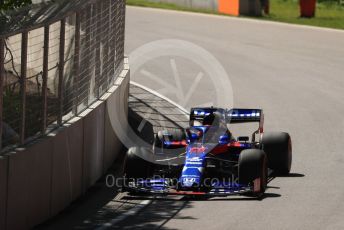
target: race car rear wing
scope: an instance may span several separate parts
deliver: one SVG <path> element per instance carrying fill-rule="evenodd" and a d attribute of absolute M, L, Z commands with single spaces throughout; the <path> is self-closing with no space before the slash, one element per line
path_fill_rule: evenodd
<path fill-rule="evenodd" d="M 204 119 L 206 117 L 214 113 L 214 112 L 218 112 L 225 115 L 226 111 L 225 109 L 221 109 L 212 107 L 206 107 L 204 108 L 192 108 L 190 114 L 190 125 L 191 123 L 191 122 L 196 121 L 202 122 Z"/>
<path fill-rule="evenodd" d="M 259 123 L 259 127 L 257 131 L 252 134 L 252 139 L 255 140 L 255 134 L 259 134 L 264 132 L 264 115 L 263 110 L 259 109 L 231 109 L 227 111 L 227 117 L 226 115 L 227 123 L 231 124 L 240 123 L 244 123 L 255 122 Z"/>
<path fill-rule="evenodd" d="M 217 112 L 224 115 L 225 118 L 228 123 L 237 123 L 256 122 L 260 122 L 263 118 L 263 110 L 259 109 L 224 109 L 211 107 L 209 108 L 192 108 L 190 114 L 190 121 L 203 121 L 205 117 L 209 116 L 215 112 Z"/>
<path fill-rule="evenodd" d="M 257 122 L 261 122 L 261 121 L 263 117 L 263 111 L 260 109 L 231 109 L 227 111 L 226 117 L 228 121 L 228 123 L 238 123 Z"/>
<path fill-rule="evenodd" d="M 259 129 L 254 134 L 263 133 L 264 129 L 263 130 L 264 122 L 264 114 L 262 109 L 242 109 L 238 108 L 230 109 L 225 109 L 210 107 L 206 107 L 208 108 L 192 108 L 190 114 L 190 126 L 193 126 L 194 122 L 194 121 L 198 121 L 202 123 L 205 118 L 206 117 L 214 113 L 215 112 L 222 114 L 227 124 L 244 123 L 255 122 L 259 123 Z"/>

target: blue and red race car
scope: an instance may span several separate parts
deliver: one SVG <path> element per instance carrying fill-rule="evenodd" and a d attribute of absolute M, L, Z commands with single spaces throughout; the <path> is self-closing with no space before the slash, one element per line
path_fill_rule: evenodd
<path fill-rule="evenodd" d="M 157 132 L 154 145 L 150 148 L 137 147 L 129 149 L 126 155 L 124 171 L 125 175 L 123 190 L 136 194 L 185 195 L 221 196 L 227 196 L 237 194 L 260 196 L 266 191 L 269 174 L 282 175 L 290 174 L 292 159 L 292 145 L 290 135 L 286 133 L 264 133 L 264 115 L 261 109 L 224 109 L 210 107 L 212 108 L 192 108 L 190 115 L 190 128 L 183 130 L 166 130 Z M 235 138 L 231 131 L 231 126 L 236 123 L 248 123 L 253 122 L 260 124 L 258 128 L 252 135 Z"/>

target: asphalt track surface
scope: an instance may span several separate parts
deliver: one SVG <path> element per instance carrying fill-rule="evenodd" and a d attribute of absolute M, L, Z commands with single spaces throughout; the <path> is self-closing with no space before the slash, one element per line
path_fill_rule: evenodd
<path fill-rule="evenodd" d="M 277 178 L 270 182 L 266 197 L 260 201 L 238 198 L 193 201 L 175 198 L 155 200 L 133 217 L 125 219 L 121 224 L 122 228 L 200 229 L 344 229 L 344 43 L 344 31 L 338 31 L 235 18 L 160 10 L 128 7 L 127 11 L 126 40 L 126 53 L 130 54 L 135 49 L 149 42 L 161 39 L 179 39 L 188 41 L 204 48 L 218 59 L 227 72 L 234 91 L 234 106 L 239 107 L 259 107 L 264 109 L 266 131 L 286 131 L 292 135 L 294 157 L 292 173 L 289 177 Z M 164 81 L 169 82 L 173 79 L 163 57 L 146 64 L 146 72 L 155 72 Z M 132 78 L 139 83 L 157 90 L 161 86 L 142 72 L 132 73 Z M 181 60 L 175 60 L 179 69 L 186 70 L 189 66 Z M 192 73 L 181 70 L 181 78 L 189 79 L 197 73 Z M 187 108 L 201 102 L 196 97 L 185 104 Z M 209 91 L 207 84 L 199 84 L 198 90 L 204 93 Z M 162 90 L 161 93 L 177 101 L 178 97 Z"/>

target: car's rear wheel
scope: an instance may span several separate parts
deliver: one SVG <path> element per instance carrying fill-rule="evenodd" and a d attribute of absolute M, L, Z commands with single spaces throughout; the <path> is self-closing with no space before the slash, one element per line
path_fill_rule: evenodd
<path fill-rule="evenodd" d="M 169 142 L 176 141 L 182 141 L 186 139 L 186 136 L 184 131 L 180 129 L 173 129 L 171 130 L 162 130 L 157 133 L 155 139 L 155 146 L 158 147 L 163 147 L 164 142 L 167 141 L 171 141 Z"/>
<path fill-rule="evenodd" d="M 259 195 L 264 193 L 266 189 L 267 183 L 268 174 L 267 161 L 267 157 L 264 151 L 257 149 L 251 149 L 247 150 L 243 150 L 240 155 L 239 159 L 238 170 L 239 180 L 239 184 L 244 185 L 253 184 L 253 191 L 254 195 Z"/>
<path fill-rule="evenodd" d="M 292 162 L 292 143 L 290 135 L 287 133 L 264 133 L 262 141 L 262 148 L 267 155 L 268 161 L 268 167 L 272 169 L 277 175 L 287 175 L 290 173 Z"/>

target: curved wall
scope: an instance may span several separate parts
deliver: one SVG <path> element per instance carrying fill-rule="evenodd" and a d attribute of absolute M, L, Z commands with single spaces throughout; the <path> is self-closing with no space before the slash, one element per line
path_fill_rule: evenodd
<path fill-rule="evenodd" d="M 29 229 L 38 224 L 43 222 L 59 213 L 73 201 L 79 197 L 103 175 L 122 152 L 123 147 L 112 126 L 113 121 L 122 122 L 122 128 L 128 114 L 129 68 L 126 61 L 124 70 L 110 89 L 103 97 L 84 112 L 51 134 L 22 149 L 18 149 L 0 158 L 0 230 Z"/>

